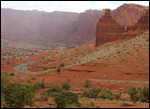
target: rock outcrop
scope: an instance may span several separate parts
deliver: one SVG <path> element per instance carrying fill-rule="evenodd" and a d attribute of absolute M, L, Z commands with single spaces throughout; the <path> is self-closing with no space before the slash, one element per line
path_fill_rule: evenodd
<path fill-rule="evenodd" d="M 124 4 L 122 5 L 112 12 L 112 18 L 116 20 L 116 22 L 123 26 L 130 26 L 136 23 L 137 23 L 140 18 L 141 14 L 142 14 L 144 9 L 148 9 L 150 7 L 134 4 Z"/>
<path fill-rule="evenodd" d="M 109 41 L 113 41 L 121 37 L 119 35 L 120 34 L 124 32 L 126 28 L 123 26 L 122 26 L 113 19 L 112 18 L 111 14 L 110 13 L 110 9 L 105 9 L 105 14 L 100 18 L 98 24 L 97 22 L 96 37 L 96 46 L 99 46 L 97 45 L 103 44 Z M 118 33 L 118 35 L 117 34 L 115 33 Z"/>
<path fill-rule="evenodd" d="M 130 26 L 128 30 L 131 30 L 136 31 L 134 30 L 144 31 L 149 29 L 149 10 L 147 9 L 146 8 L 138 21 L 135 25 L 131 26 Z"/>
<path fill-rule="evenodd" d="M 136 35 L 149 29 L 149 11 L 148 9 L 144 10 L 144 11 L 140 18 L 136 24 L 131 26 L 122 26 L 113 19 L 110 13 L 110 9 L 105 9 L 105 14 L 100 18 L 98 24 L 97 22 L 96 33 L 96 42 L 95 46 L 99 46 L 100 45 L 108 42 L 117 40 L 118 39 L 124 39 L 124 38 Z"/>

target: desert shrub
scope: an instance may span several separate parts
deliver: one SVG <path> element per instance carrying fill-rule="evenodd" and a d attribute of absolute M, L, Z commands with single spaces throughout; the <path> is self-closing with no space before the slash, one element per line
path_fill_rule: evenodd
<path fill-rule="evenodd" d="M 105 92 L 108 93 L 111 95 L 113 95 L 112 91 L 109 89 Z"/>
<path fill-rule="evenodd" d="M 6 103 L 5 102 L 4 94 L 5 96 L 5 90 L 9 83 L 10 78 L 9 77 L 7 73 L 5 72 L 1 72 L 1 108 L 4 108 Z"/>
<path fill-rule="evenodd" d="M 59 93 L 56 93 L 54 96 L 54 100 L 57 105 L 57 108 L 65 108 L 71 105 L 71 104 L 75 104 L 77 106 L 81 105 L 80 104 L 78 101 L 78 94 L 73 93 L 68 91 L 63 91 Z"/>
<path fill-rule="evenodd" d="M 145 102 L 149 102 L 149 87 L 144 87 L 142 91 L 142 94 L 144 98 L 144 99 L 140 101 Z"/>
<path fill-rule="evenodd" d="M 149 102 L 149 88 L 147 87 L 148 88 L 144 87 L 142 90 L 141 88 L 132 86 L 132 88 L 131 86 L 128 90 L 128 94 L 130 95 L 131 100 L 135 102 L 139 101 L 144 102 Z"/>
<path fill-rule="evenodd" d="M 66 90 L 69 90 L 71 87 L 69 83 L 64 83 L 63 85 L 62 83 L 62 88 Z"/>
<path fill-rule="evenodd" d="M 45 67 L 44 66 L 43 70 L 47 70 L 49 68 Z"/>
<path fill-rule="evenodd" d="M 115 98 L 118 99 L 120 98 L 121 94 L 114 94 Z"/>
<path fill-rule="evenodd" d="M 45 84 L 42 82 L 43 83 L 38 83 L 34 85 L 34 89 L 37 90 L 44 89 L 45 88 Z"/>
<path fill-rule="evenodd" d="M 114 99 L 114 95 L 108 94 L 110 93 L 102 92 L 99 97 L 103 99 L 107 99 L 112 100 Z"/>
<path fill-rule="evenodd" d="M 127 54 L 130 54 L 128 51 Z"/>
<path fill-rule="evenodd" d="M 80 91 L 83 91 L 82 87 L 81 89 L 80 87 Z"/>
<path fill-rule="evenodd" d="M 120 51 L 117 52 L 118 54 L 122 52 Z"/>
<path fill-rule="evenodd" d="M 6 103 L 8 107 L 23 107 L 25 105 L 32 105 L 34 103 L 34 99 L 33 99 L 35 94 L 34 87 L 34 85 L 32 84 L 21 84 L 15 83 L 12 83 L 8 84 L 8 85 L 5 90 L 4 96 Z"/>
<path fill-rule="evenodd" d="M 15 75 L 15 73 L 11 73 L 8 75 L 13 76 Z"/>
<path fill-rule="evenodd" d="M 59 68 L 57 68 L 57 72 L 60 72 L 62 70 Z"/>
<path fill-rule="evenodd" d="M 88 90 L 83 90 L 83 92 L 81 96 L 83 97 L 87 97 L 90 98 L 91 96 L 90 91 Z"/>
<path fill-rule="evenodd" d="M 64 63 L 61 63 L 60 67 L 64 67 Z"/>
<path fill-rule="evenodd" d="M 22 57 L 20 57 L 20 60 L 22 60 Z"/>
<path fill-rule="evenodd" d="M 47 94 L 52 96 L 56 93 L 58 93 L 62 91 L 62 89 L 57 85 L 52 85 L 54 86 L 50 86 L 50 87 L 47 91 L 46 90 Z"/>
<path fill-rule="evenodd" d="M 39 87 L 41 87 L 41 89 L 44 89 L 45 88 L 45 84 L 42 82 L 43 83 L 38 83 Z"/>
<path fill-rule="evenodd" d="M 94 105 L 93 101 L 91 101 L 90 106 L 91 107 L 95 107 L 95 103 Z"/>
<path fill-rule="evenodd" d="M 92 92 L 91 93 L 91 98 L 97 98 L 98 94 L 102 91 L 101 90 L 100 88 L 95 89 L 97 88 L 93 88 Z"/>
<path fill-rule="evenodd" d="M 5 102 L 4 95 L 1 91 L 1 108 L 4 108 L 5 106 Z"/>
<path fill-rule="evenodd" d="M 8 84 L 10 79 L 7 73 L 5 72 L 1 72 L 1 93 L 4 93 L 4 91 Z"/>
<path fill-rule="evenodd" d="M 67 79 L 67 82 L 70 82 L 71 80 L 72 79 Z"/>
<path fill-rule="evenodd" d="M 10 64 L 9 60 L 8 62 L 7 60 L 7 64 Z"/>
<path fill-rule="evenodd" d="M 56 67 L 57 66 L 52 67 L 55 69 Z"/>
<path fill-rule="evenodd" d="M 86 80 L 84 84 L 85 87 L 87 87 L 91 86 L 91 82 L 88 80 Z"/>
<path fill-rule="evenodd" d="M 132 86 L 133 87 L 129 87 L 127 93 L 128 91 L 128 93 L 130 96 L 131 100 L 135 102 L 143 100 L 143 95 L 141 94 L 142 90 L 142 89 L 138 87 Z"/>
<path fill-rule="evenodd" d="M 36 78 L 32 77 L 31 80 L 36 80 Z"/>
<path fill-rule="evenodd" d="M 101 89 L 99 88 L 95 89 L 97 88 L 93 88 L 93 90 L 92 91 L 86 90 L 83 91 L 82 96 L 83 97 L 93 98 L 97 98 L 98 94 L 100 93 Z"/>
<path fill-rule="evenodd" d="M 42 92 L 44 93 L 41 93 L 41 97 L 42 101 L 48 101 L 49 97 L 46 92 Z"/>

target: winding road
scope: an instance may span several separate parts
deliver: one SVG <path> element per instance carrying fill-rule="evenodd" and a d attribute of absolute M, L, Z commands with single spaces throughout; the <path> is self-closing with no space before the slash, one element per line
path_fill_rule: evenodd
<path fill-rule="evenodd" d="M 23 68 L 27 67 L 27 66 L 32 64 L 36 62 L 34 61 L 27 61 L 29 62 L 15 67 L 14 68 L 15 70 L 19 72 L 27 73 L 31 74 L 35 74 L 37 73 L 30 72 L 23 69 Z"/>

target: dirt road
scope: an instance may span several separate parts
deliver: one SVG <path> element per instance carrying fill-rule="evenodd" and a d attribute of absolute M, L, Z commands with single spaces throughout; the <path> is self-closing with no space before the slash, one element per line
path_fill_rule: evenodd
<path fill-rule="evenodd" d="M 13 68 L 15 69 L 15 70 L 19 72 L 27 73 L 31 74 L 35 74 L 37 73 L 30 72 L 23 69 L 23 68 L 27 67 L 27 66 L 32 64 L 36 62 L 34 61 L 28 61 L 28 63 L 23 64 Z"/>

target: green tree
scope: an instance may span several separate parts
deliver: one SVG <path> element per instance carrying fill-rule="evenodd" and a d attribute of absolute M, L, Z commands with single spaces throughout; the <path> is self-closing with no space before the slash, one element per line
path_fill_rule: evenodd
<path fill-rule="evenodd" d="M 45 67 L 44 66 L 43 70 L 47 70 L 49 68 Z"/>
<path fill-rule="evenodd" d="M 69 83 L 64 83 L 63 85 L 62 83 L 62 88 L 66 90 L 69 90 L 71 87 Z"/>
<path fill-rule="evenodd" d="M 141 94 L 143 95 L 144 99 L 142 102 L 148 102 L 149 104 L 149 87 L 144 87 Z"/>
<path fill-rule="evenodd" d="M 43 89 L 45 88 L 45 84 L 42 82 L 43 83 L 38 83 L 34 84 L 34 90 L 38 90 Z"/>
<path fill-rule="evenodd" d="M 62 70 L 59 68 L 57 68 L 57 72 L 60 72 Z"/>
<path fill-rule="evenodd" d="M 99 97 L 103 99 L 107 99 L 112 100 L 114 99 L 114 95 L 108 94 L 110 93 L 102 92 Z"/>
<path fill-rule="evenodd" d="M 64 67 L 64 63 L 61 63 L 60 67 Z"/>
<path fill-rule="evenodd" d="M 78 94 L 73 93 L 68 91 L 63 91 L 59 93 L 56 93 L 54 96 L 54 100 L 57 105 L 58 108 L 65 108 L 72 104 L 76 104 L 76 106 L 79 106 L 80 104 L 78 101 Z"/>
<path fill-rule="evenodd" d="M 52 96 L 56 93 L 58 93 L 62 91 L 62 89 L 57 85 L 52 85 L 54 86 L 50 86 L 50 88 L 46 91 L 48 95 Z"/>
<path fill-rule="evenodd" d="M 6 103 L 8 106 L 9 107 L 23 107 L 25 105 L 32 105 L 34 103 L 34 99 L 33 99 L 35 94 L 34 87 L 34 85 L 32 84 L 22 84 L 14 83 L 10 83 L 6 88 L 5 92 L 5 96 L 4 96 Z"/>
<path fill-rule="evenodd" d="M 88 80 L 86 80 L 84 84 L 85 87 L 87 87 L 91 86 L 91 82 Z"/>
<path fill-rule="evenodd" d="M 98 94 L 100 93 L 101 89 L 99 88 L 95 89 L 97 88 L 93 88 L 93 90 L 92 91 L 86 90 L 83 91 L 82 96 L 83 97 L 93 98 L 97 98 Z"/>
<path fill-rule="evenodd" d="M 90 106 L 91 107 L 95 107 L 95 105 L 93 101 L 91 101 Z"/>
<path fill-rule="evenodd" d="M 9 78 L 7 73 L 5 72 L 1 72 L 1 108 L 4 108 L 6 103 L 5 102 L 5 97 L 4 99 L 5 94 L 5 90 L 9 83 L 10 78 Z"/>
<path fill-rule="evenodd" d="M 141 98 L 139 97 L 141 97 L 140 92 L 142 92 L 142 89 L 134 86 L 130 87 L 129 86 L 127 93 L 128 91 L 128 94 L 132 97 L 130 97 L 132 101 L 137 102 L 138 100 L 139 102 Z"/>

